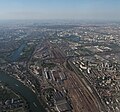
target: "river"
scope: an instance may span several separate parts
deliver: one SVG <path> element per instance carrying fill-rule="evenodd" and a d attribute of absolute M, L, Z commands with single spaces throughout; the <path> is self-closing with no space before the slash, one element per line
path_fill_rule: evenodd
<path fill-rule="evenodd" d="M 21 82 L 16 79 L 5 73 L 0 71 L 0 81 L 5 83 L 8 84 L 9 87 L 13 89 L 16 93 L 20 93 L 27 101 L 30 107 L 30 110 L 33 112 L 46 112 L 45 110 L 41 105 L 38 99 L 36 94 L 31 90 L 27 87 Z M 15 61 L 17 61 L 20 57 L 20 55 L 26 45 L 24 42 L 19 48 L 12 52 L 10 56 L 9 57 L 12 62 Z"/>
<path fill-rule="evenodd" d="M 29 105 L 32 112 L 45 112 L 45 111 L 41 105 L 40 104 L 40 103 L 37 98 L 37 95 L 28 88 L 29 87 L 24 86 L 24 84 L 14 78 L 7 74 L 2 72 L 0 72 L 0 81 L 5 82 L 3 83 L 9 84 L 7 85 L 15 91 L 15 92 L 20 93 L 24 98 L 25 96 L 25 98 L 28 102 Z"/>

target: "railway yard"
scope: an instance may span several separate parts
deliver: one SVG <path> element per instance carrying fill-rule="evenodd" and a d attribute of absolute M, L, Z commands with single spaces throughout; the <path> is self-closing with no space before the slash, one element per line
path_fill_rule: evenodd
<path fill-rule="evenodd" d="M 1 37 L 1 43 L 6 43 L 6 41 L 8 46 L 1 50 L 0 59 L 0 70 L 5 72 L 19 81 L 25 86 L 29 88 L 37 97 L 38 103 L 33 102 L 34 109 L 37 109 L 39 103 L 47 112 L 120 112 L 120 42 L 119 35 L 120 27 L 108 25 L 104 26 L 85 25 L 76 26 L 72 25 L 48 26 L 37 26 L 36 25 L 24 27 L 20 26 L 14 31 L 8 30 L 8 32 L 13 32 L 4 35 L 11 35 L 11 37 L 3 39 Z M 10 39 L 16 43 L 12 46 Z M 20 36 L 16 37 L 17 32 Z M 23 33 L 21 35 L 21 28 Z M 13 33 L 15 37 L 12 38 Z M 0 46 L 2 49 L 2 44 Z"/>
<path fill-rule="evenodd" d="M 55 44 L 54 44 L 49 41 L 46 41 L 41 44 L 34 53 L 33 59 L 32 58 L 30 67 L 31 68 L 33 73 L 37 75 L 38 75 L 40 79 L 41 80 L 41 84 L 43 99 L 50 105 L 53 110 L 63 111 L 80 112 L 101 112 L 104 110 L 105 112 L 105 109 L 104 104 L 100 103 L 103 102 L 98 100 L 99 95 L 98 97 L 94 92 L 95 91 L 84 78 L 82 74 L 77 70 L 71 59 L 69 60 L 65 58 L 66 56 L 64 52 Z M 39 70 L 44 75 L 40 76 L 39 76 Z M 34 57 L 35 58 L 40 61 L 39 62 L 33 61 L 35 60 Z M 36 65 L 36 67 L 34 66 L 32 65 Z M 41 47 L 41 49 L 38 48 Z M 70 69 L 71 67 L 71 71 Z"/>

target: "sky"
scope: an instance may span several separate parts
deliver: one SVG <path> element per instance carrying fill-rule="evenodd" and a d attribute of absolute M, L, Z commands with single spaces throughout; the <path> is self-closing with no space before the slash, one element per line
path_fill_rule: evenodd
<path fill-rule="evenodd" d="M 0 20 L 18 19 L 22 20 L 27 19 L 33 20 L 35 19 L 39 20 L 48 19 L 71 19 L 89 20 L 120 20 L 120 0 L 0 0 Z"/>

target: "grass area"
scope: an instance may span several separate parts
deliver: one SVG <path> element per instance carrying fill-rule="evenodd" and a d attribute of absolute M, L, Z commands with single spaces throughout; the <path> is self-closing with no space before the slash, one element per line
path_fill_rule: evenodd
<path fill-rule="evenodd" d="M 48 67 L 50 69 L 55 67 L 57 65 L 54 63 L 44 63 L 44 62 L 40 65 L 45 68 Z"/>
<path fill-rule="evenodd" d="M 35 45 L 29 46 L 31 45 L 27 45 L 24 49 L 21 54 L 21 56 L 19 60 L 24 60 L 29 59 L 31 55 L 35 48 Z"/>
<path fill-rule="evenodd" d="M 73 71 L 73 69 L 67 61 L 66 62 L 66 67 L 71 71 Z"/>
<path fill-rule="evenodd" d="M 0 83 L 0 101 L 6 101 L 7 99 L 18 98 L 20 98 L 14 93 L 12 93 L 14 92 L 10 89 L 6 87 L 7 86 Z"/>
<path fill-rule="evenodd" d="M 6 52 L 7 53 L 0 53 L 0 64 L 3 64 L 7 62 L 7 56 L 10 54 Z"/>

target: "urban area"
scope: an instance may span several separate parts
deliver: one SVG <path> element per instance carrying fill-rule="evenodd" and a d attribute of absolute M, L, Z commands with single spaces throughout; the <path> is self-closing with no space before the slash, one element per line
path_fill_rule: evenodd
<path fill-rule="evenodd" d="M 98 23 L 64 24 L 44 24 L 38 23 L 24 24 L 16 24 L 8 25 L 4 24 L 0 25 L 0 112 L 120 112 L 120 23 Z"/>

